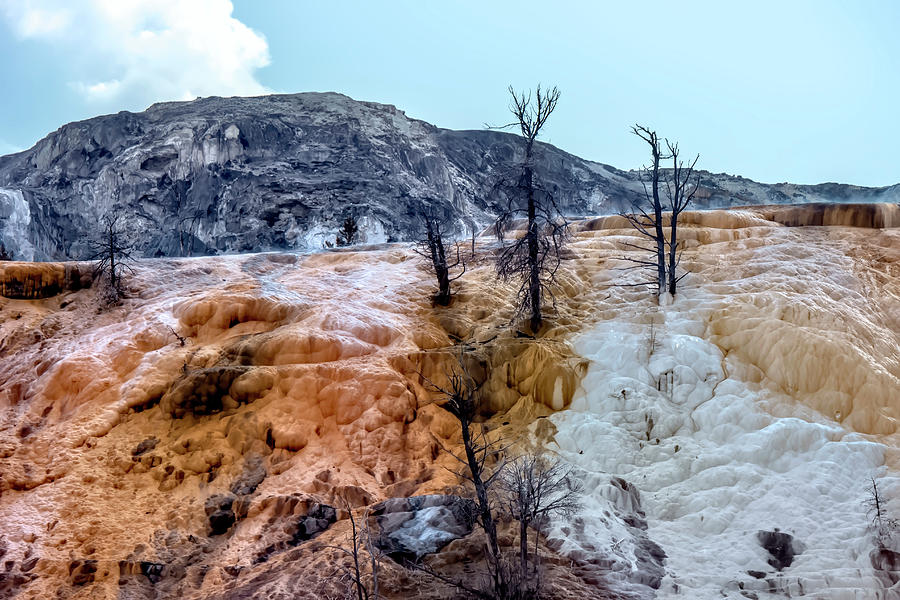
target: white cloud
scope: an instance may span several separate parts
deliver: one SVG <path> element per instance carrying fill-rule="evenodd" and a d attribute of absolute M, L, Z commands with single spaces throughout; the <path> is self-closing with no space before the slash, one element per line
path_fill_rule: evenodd
<path fill-rule="evenodd" d="M 72 78 L 71 85 L 91 103 L 103 108 L 140 110 L 157 101 L 180 100 L 212 95 L 260 95 L 270 91 L 257 80 L 255 72 L 270 63 L 267 41 L 264 37 L 232 16 L 233 6 L 229 0 L 86 0 L 74 10 L 72 0 L 0 0 L 1 13 L 18 36 L 45 41 L 61 47 Z"/>
<path fill-rule="evenodd" d="M 4 7 L 17 32 L 24 37 L 33 37 L 50 36 L 62 31 L 69 26 L 72 16 L 70 11 L 61 7 L 41 7 L 31 0 L 23 0 L 20 4 L 4 3 Z"/>

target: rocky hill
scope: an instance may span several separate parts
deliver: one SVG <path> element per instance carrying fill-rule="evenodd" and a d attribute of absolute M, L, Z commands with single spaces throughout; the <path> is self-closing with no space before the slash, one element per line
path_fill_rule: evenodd
<path fill-rule="evenodd" d="M 0 158 L 0 241 L 21 260 L 81 258 L 85 255 L 85 237 L 95 232 L 99 218 L 114 207 L 120 208 L 129 234 L 143 256 L 178 256 L 266 250 L 319 248 L 333 241 L 342 220 L 351 215 L 360 225 L 363 242 L 403 241 L 414 235 L 417 211 L 425 204 L 435 206 L 452 221 L 458 234 L 487 225 L 497 210 L 489 192 L 500 174 L 509 169 L 523 155 L 516 136 L 498 131 L 451 131 L 408 117 L 394 106 L 356 101 L 336 93 L 308 93 L 248 98 L 210 98 L 158 104 L 141 113 L 122 112 L 65 125 L 29 150 Z M 542 180 L 570 215 L 612 214 L 640 199 L 643 193 L 636 173 L 581 159 L 547 144 L 540 145 L 538 172 Z M 868 188 L 836 184 L 809 186 L 757 183 L 740 177 L 703 172 L 698 208 L 742 205 L 820 202 L 900 202 L 900 186 Z"/>

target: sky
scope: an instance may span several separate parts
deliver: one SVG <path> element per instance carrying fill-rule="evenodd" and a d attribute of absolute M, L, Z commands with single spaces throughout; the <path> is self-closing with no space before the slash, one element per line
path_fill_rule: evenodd
<path fill-rule="evenodd" d="M 646 162 L 647 145 L 629 132 L 632 123 L 646 124 L 679 144 L 684 155 L 700 154 L 699 168 L 736 174 L 765 182 L 819 183 L 829 181 L 881 187 L 900 182 L 900 163 L 894 150 L 900 135 L 900 3 L 894 0 L 707 2 L 496 1 L 206 0 L 0 0 L 0 154 L 23 150 L 67 122 L 123 110 L 140 111 L 157 101 L 188 100 L 198 96 L 337 91 L 357 99 L 393 104 L 413 117 L 452 129 L 477 129 L 509 121 L 507 87 L 559 86 L 561 98 L 542 139 L 576 155 L 629 170 Z"/>

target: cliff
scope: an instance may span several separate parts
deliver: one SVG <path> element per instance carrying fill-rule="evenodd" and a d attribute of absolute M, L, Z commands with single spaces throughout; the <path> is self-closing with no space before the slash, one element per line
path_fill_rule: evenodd
<path fill-rule="evenodd" d="M 518 137 L 497 131 L 450 131 L 410 118 L 393 106 L 357 101 L 335 93 L 307 93 L 249 98 L 204 98 L 193 101 L 158 104 L 141 113 L 123 112 L 65 125 L 26 151 L 0 158 L 0 240 L 21 260 L 83 259 L 86 236 L 95 233 L 100 216 L 116 207 L 122 211 L 128 236 L 143 256 L 180 256 L 273 250 L 318 249 L 333 241 L 343 219 L 350 215 L 359 222 L 362 242 L 403 241 L 416 236 L 418 211 L 429 205 L 445 216 L 460 236 L 487 225 L 498 210 L 490 190 L 500 176 L 522 159 Z M 540 143 L 536 169 L 543 184 L 569 215 L 613 214 L 644 198 L 636 173 L 581 159 L 549 145 Z M 702 172 L 696 208 L 816 202 L 900 202 L 900 187 L 868 188 L 836 184 L 810 186 L 761 184 L 740 177 Z"/>

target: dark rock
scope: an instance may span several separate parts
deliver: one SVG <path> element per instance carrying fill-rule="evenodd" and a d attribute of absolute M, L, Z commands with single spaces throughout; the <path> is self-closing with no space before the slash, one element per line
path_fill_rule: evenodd
<path fill-rule="evenodd" d="M 265 562 L 274 554 L 294 548 L 300 544 L 317 536 L 337 520 L 337 511 L 332 507 L 316 501 L 312 498 L 299 495 L 269 497 L 263 502 L 272 510 L 262 535 L 263 539 L 273 539 L 272 543 L 256 555 L 253 560 L 254 564 Z M 286 533 L 287 537 L 282 536 Z"/>
<path fill-rule="evenodd" d="M 883 583 L 885 588 L 891 588 L 900 581 L 900 553 L 897 552 L 883 546 L 879 546 L 870 553 L 870 561 L 878 577 Z"/>
<path fill-rule="evenodd" d="M 36 556 L 23 561 L 19 569 L 24 573 L 29 571 L 33 569 L 36 565 L 40 557 Z"/>
<path fill-rule="evenodd" d="M 239 496 L 253 493 L 266 477 L 266 469 L 262 457 L 254 454 L 247 457 L 245 461 L 242 473 L 230 486 L 230 491 L 234 494 Z"/>
<path fill-rule="evenodd" d="M 208 498 L 205 504 L 205 509 L 210 525 L 211 535 L 220 535 L 225 533 L 236 522 L 236 517 L 232 508 L 235 498 L 229 495 L 216 494 Z"/>
<path fill-rule="evenodd" d="M 323 504 L 312 504 L 308 513 L 300 518 L 297 523 L 296 530 L 291 539 L 291 544 L 295 545 L 315 537 L 325 530 L 336 521 L 337 513 L 333 507 Z"/>
<path fill-rule="evenodd" d="M 411 561 L 418 562 L 424 556 L 438 551 L 453 540 L 467 536 L 472 532 L 476 519 L 476 506 L 472 500 L 455 496 L 427 495 L 405 498 L 393 498 L 375 505 L 369 513 L 375 518 L 378 532 L 375 538 L 375 546 L 397 562 Z"/>
<path fill-rule="evenodd" d="M 231 509 L 236 497 L 228 494 L 215 494 L 206 499 L 204 506 L 207 517 L 218 510 Z"/>
<path fill-rule="evenodd" d="M 17 572 L 15 573 L 4 573 L 0 574 L 0 597 L 5 598 L 12 598 L 19 593 L 24 585 L 30 582 L 34 575 L 28 576 Z"/>
<path fill-rule="evenodd" d="M 144 454 L 149 451 L 153 450 L 157 445 L 159 441 L 156 437 L 152 437 L 146 439 L 139 443 L 136 447 L 132 452 L 132 456 L 138 457 Z"/>
<path fill-rule="evenodd" d="M 761 579 L 765 578 L 766 574 L 765 572 L 753 570 L 748 570 L 747 573 L 750 576 L 756 579 Z"/>
<path fill-rule="evenodd" d="M 229 509 L 225 510 L 217 510 L 209 516 L 211 535 L 220 535 L 226 533 L 229 529 L 236 521 L 235 514 L 232 510 Z"/>
<path fill-rule="evenodd" d="M 150 583 L 155 584 L 162 578 L 162 573 L 164 566 L 163 564 L 144 561 L 140 561 L 140 570 L 142 574 L 146 576 Z"/>
<path fill-rule="evenodd" d="M 237 407 L 240 403 L 256 399 L 231 393 L 232 384 L 242 375 L 251 371 L 252 367 L 240 366 L 221 366 L 185 372 L 160 399 L 160 408 L 175 418 L 181 418 L 188 414 L 199 416 L 215 414 L 229 407 Z"/>
<path fill-rule="evenodd" d="M 0 240 L 23 260 L 77 258 L 86 254 L 85 234 L 92 233 L 113 197 L 123 209 L 126 235 L 145 257 L 284 249 L 320 249 L 326 241 L 332 244 L 347 214 L 356 220 L 362 243 L 409 240 L 415 234 L 418 211 L 428 203 L 459 230 L 489 224 L 502 201 L 489 193 L 497 178 L 523 158 L 521 138 L 500 131 L 450 131 L 410 118 L 393 106 L 357 101 L 331 92 L 246 98 L 204 98 L 193 101 L 156 104 L 141 113 L 122 112 L 65 125 L 28 150 L 0 158 Z M 638 173 L 584 160 L 541 142 L 536 147 L 536 174 L 567 214 L 613 214 L 644 198 Z M 897 202 L 900 186 L 873 188 L 833 184 L 813 186 L 759 184 L 736 176 L 702 172 L 697 207 L 819 202 Z"/>
<path fill-rule="evenodd" d="M 757 538 L 761 546 L 769 552 L 771 558 L 767 562 L 774 568 L 780 571 L 790 566 L 795 556 L 801 554 L 805 549 L 805 545 L 797 540 L 791 535 L 780 531 L 777 528 L 773 531 L 758 531 Z"/>
<path fill-rule="evenodd" d="M 97 568 L 97 560 L 85 559 L 83 560 L 74 560 L 69 565 L 69 581 L 74 586 L 81 586 L 93 581 Z"/>

